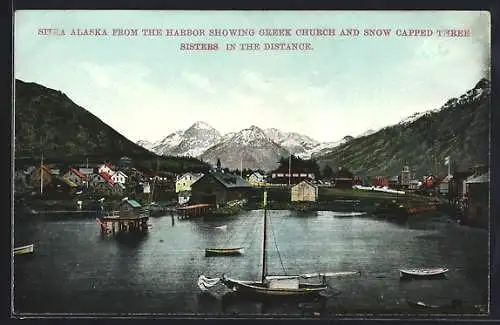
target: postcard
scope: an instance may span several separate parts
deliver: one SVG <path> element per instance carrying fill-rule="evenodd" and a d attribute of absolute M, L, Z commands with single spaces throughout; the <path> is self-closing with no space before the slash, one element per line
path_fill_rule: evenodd
<path fill-rule="evenodd" d="M 14 172 L 14 201 L 12 251 L 12 317 L 143 316 L 249 318 L 275 317 L 294 318 L 489 316 L 490 309 L 489 177 L 490 85 L 490 14 L 486 11 L 181 11 L 17 10 L 14 19 Z"/>

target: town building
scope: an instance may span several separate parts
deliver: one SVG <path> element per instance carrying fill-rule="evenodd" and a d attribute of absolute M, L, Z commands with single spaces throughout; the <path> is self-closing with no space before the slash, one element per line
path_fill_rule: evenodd
<path fill-rule="evenodd" d="M 318 186 L 308 181 L 305 180 L 291 187 L 291 201 L 294 202 L 312 201 L 313 202 L 317 201 L 318 197 Z"/>
<path fill-rule="evenodd" d="M 252 187 L 249 183 L 239 176 L 233 174 L 214 171 L 210 171 L 191 185 L 191 202 L 195 203 L 218 204 L 216 205 L 228 203 L 228 201 L 244 199 L 248 196 L 249 192 Z"/>
<path fill-rule="evenodd" d="M 468 179 L 466 182 L 467 189 L 466 190 L 466 215 L 469 220 L 475 223 L 483 225 L 487 225 L 489 221 L 489 206 L 490 208 L 489 199 L 489 187 L 490 183 L 489 178 L 489 171 L 488 173 Z"/>
<path fill-rule="evenodd" d="M 142 207 L 140 203 L 135 200 L 124 199 L 121 203 L 120 208 L 120 212 L 119 216 L 123 218 L 139 218 L 143 216 L 144 212 Z"/>
<path fill-rule="evenodd" d="M 417 180 L 414 179 L 409 182 L 408 190 L 412 191 L 416 191 L 419 190 L 423 183 L 421 181 Z"/>
<path fill-rule="evenodd" d="M 407 188 L 409 187 L 411 178 L 409 166 L 404 166 L 402 171 L 401 172 L 400 184 L 403 188 Z"/>
<path fill-rule="evenodd" d="M 354 184 L 354 176 L 352 172 L 345 168 L 339 167 L 332 181 L 333 187 L 338 188 L 351 188 Z"/>
<path fill-rule="evenodd" d="M 391 188 L 395 189 L 399 187 L 400 183 L 400 176 L 393 176 L 388 179 L 388 187 Z"/>
<path fill-rule="evenodd" d="M 389 181 L 387 177 L 383 176 L 374 176 L 372 180 L 372 185 L 376 187 L 388 187 L 389 185 Z"/>
<path fill-rule="evenodd" d="M 117 171 L 111 175 L 111 179 L 112 179 L 114 183 L 118 183 L 125 184 L 128 177 L 126 174 L 121 171 Z"/>
<path fill-rule="evenodd" d="M 98 174 L 105 173 L 109 175 L 113 175 L 115 171 L 114 172 L 114 168 L 111 164 L 107 163 L 104 163 L 98 167 Z"/>
<path fill-rule="evenodd" d="M 453 175 L 447 175 L 439 184 L 439 185 L 438 189 L 440 194 L 443 196 L 448 196 L 448 194 L 452 193 L 451 188 L 453 179 Z"/>
<path fill-rule="evenodd" d="M 254 172 L 248 177 L 248 181 L 251 185 L 256 186 L 257 186 L 265 184 L 265 176 L 258 172 Z"/>
<path fill-rule="evenodd" d="M 199 179 L 205 174 L 201 173 L 195 173 L 187 172 L 177 178 L 175 185 L 175 192 L 177 193 L 189 191 L 191 190 L 191 185 Z"/>
<path fill-rule="evenodd" d="M 87 180 L 87 176 L 83 174 L 78 170 L 76 168 L 70 167 L 68 171 L 63 175 L 63 179 L 72 187 L 83 186 Z"/>

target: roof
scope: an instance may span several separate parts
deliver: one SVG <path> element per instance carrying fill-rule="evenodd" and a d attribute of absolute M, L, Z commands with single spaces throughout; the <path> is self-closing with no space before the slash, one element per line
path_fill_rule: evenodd
<path fill-rule="evenodd" d="M 248 182 L 241 177 L 230 173 L 226 173 L 218 172 L 213 171 L 203 177 L 202 177 L 192 184 L 196 183 L 200 180 L 210 175 L 212 176 L 224 186 L 224 187 L 229 188 L 240 188 L 244 187 L 245 188 L 249 187 L 248 188 L 252 187 Z"/>
<path fill-rule="evenodd" d="M 118 171 L 113 174 L 113 175 L 122 174 L 125 178 L 129 178 L 128 177 L 125 173 L 121 171 Z"/>
<path fill-rule="evenodd" d="M 94 173 L 94 169 L 92 168 L 79 168 L 78 171 L 83 174 L 85 175 L 92 174 Z"/>
<path fill-rule="evenodd" d="M 72 167 L 70 167 L 70 171 L 72 172 L 79 177 L 83 179 L 86 179 L 86 175 L 85 175 L 76 169 Z"/>
<path fill-rule="evenodd" d="M 114 185 L 114 181 L 112 179 L 110 175 L 104 172 L 102 172 L 98 174 L 109 183 L 109 184 Z"/>
<path fill-rule="evenodd" d="M 190 175 L 195 179 L 198 179 L 204 176 L 204 174 L 202 173 L 195 173 L 191 172 L 187 172 L 183 174 L 178 178 L 181 179 L 185 177 L 185 176 Z"/>
<path fill-rule="evenodd" d="M 453 179 L 453 175 L 448 175 L 440 182 L 444 183 L 448 183 L 449 182 Z"/>
<path fill-rule="evenodd" d="M 138 208 L 142 206 L 135 200 L 127 200 L 126 202 L 130 205 L 135 208 Z"/>
<path fill-rule="evenodd" d="M 302 181 L 292 186 L 292 188 L 297 186 L 301 184 L 302 183 L 308 184 L 309 185 L 315 188 L 317 187 L 316 185 L 306 180 L 302 180 Z"/>
<path fill-rule="evenodd" d="M 470 177 L 470 178 L 466 180 L 466 183 L 470 184 L 471 183 L 489 183 L 489 173 L 487 173 L 482 175 L 474 177 Z"/>
<path fill-rule="evenodd" d="M 101 167 L 104 166 L 108 167 L 109 169 L 113 169 L 113 166 L 107 162 L 106 162 L 102 164 Z"/>

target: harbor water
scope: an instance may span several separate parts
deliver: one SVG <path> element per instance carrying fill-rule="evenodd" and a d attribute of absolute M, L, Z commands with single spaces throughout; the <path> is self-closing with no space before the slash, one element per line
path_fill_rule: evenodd
<path fill-rule="evenodd" d="M 35 251 L 30 255 L 16 256 L 14 260 L 14 313 L 114 314 L 215 315 L 260 316 L 264 315 L 302 316 L 306 305 L 292 301 L 258 301 L 225 297 L 223 288 L 213 288 L 214 292 L 202 293 L 196 283 L 199 275 L 218 277 L 224 274 L 232 278 L 247 280 L 260 280 L 263 210 L 253 210 L 228 218 L 179 220 L 169 215 L 150 218 L 151 227 L 145 235 L 133 237 L 102 235 L 94 217 L 77 217 L 66 215 L 50 219 L 35 215 L 20 219 L 14 225 L 14 245 L 19 246 L 34 243 Z M 310 212 L 268 211 L 268 274 L 298 274 L 318 272 L 360 271 L 359 275 L 342 278 L 327 278 L 329 289 L 317 316 L 374 314 L 393 315 L 423 313 L 412 308 L 406 301 L 420 301 L 434 305 L 447 305 L 458 299 L 467 313 L 482 313 L 471 306 L 488 305 L 488 231 L 459 225 L 445 216 L 435 215 L 418 216 L 406 223 L 400 224 L 374 218 L 368 214 L 354 215 L 329 211 Z M 445 279 L 401 281 L 399 271 L 403 267 L 431 267 L 442 266 L 449 269 Z M 204 249 L 211 247 L 245 247 L 243 256 L 205 257 Z"/>

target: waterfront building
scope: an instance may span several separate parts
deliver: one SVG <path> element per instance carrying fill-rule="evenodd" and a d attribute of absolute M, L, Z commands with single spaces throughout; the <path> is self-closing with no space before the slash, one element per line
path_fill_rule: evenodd
<path fill-rule="evenodd" d="M 291 187 L 291 201 L 294 202 L 310 201 L 314 202 L 317 201 L 319 191 L 318 186 L 308 181 L 304 180 L 299 183 Z"/>
<path fill-rule="evenodd" d="M 228 173 L 224 173 L 215 171 L 212 171 L 206 174 L 191 185 L 191 203 L 218 204 L 216 205 L 223 204 L 233 200 L 240 200 L 247 197 L 252 186 L 240 176 Z"/>

